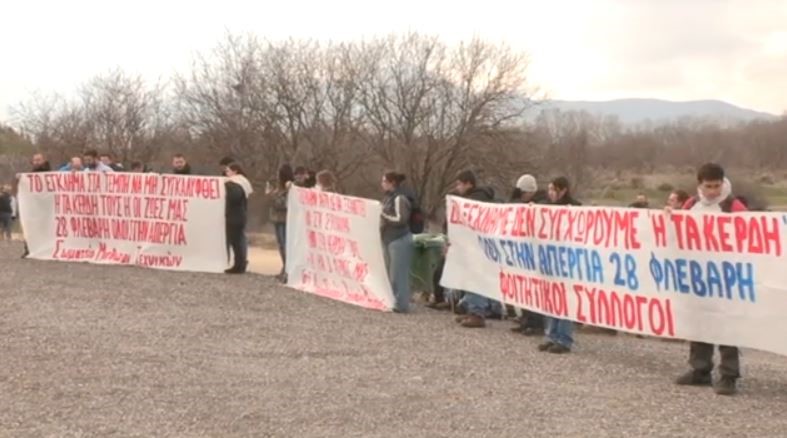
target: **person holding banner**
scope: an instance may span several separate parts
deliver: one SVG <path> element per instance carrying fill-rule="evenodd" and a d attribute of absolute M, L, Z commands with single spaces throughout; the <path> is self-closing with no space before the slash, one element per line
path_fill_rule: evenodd
<path fill-rule="evenodd" d="M 232 249 L 234 262 L 232 267 L 226 270 L 225 273 L 232 274 L 242 274 L 246 272 L 247 264 L 247 254 L 248 246 L 245 234 L 245 228 L 247 221 L 247 199 L 253 191 L 251 184 L 245 175 L 240 165 L 236 163 L 232 163 L 225 167 L 225 174 L 228 179 L 225 184 L 226 192 L 226 208 L 225 212 L 226 230 L 226 236 L 228 247 Z"/>
<path fill-rule="evenodd" d="M 719 345 L 720 363 L 719 369 L 720 377 L 714 384 L 711 375 L 714 365 L 713 361 L 714 345 L 700 342 L 690 342 L 689 363 L 692 369 L 677 379 L 675 384 L 682 385 L 707 386 L 713 384 L 715 394 L 724 395 L 734 395 L 737 391 L 736 382 L 740 377 L 739 351 L 737 347 Z M 732 185 L 725 175 L 724 169 L 717 164 L 707 163 L 700 168 L 697 175 L 698 184 L 698 196 L 689 199 L 682 209 L 701 212 L 737 213 L 746 212 L 748 208 L 732 194 Z"/>
<path fill-rule="evenodd" d="M 12 235 L 12 224 L 16 217 L 16 201 L 12 194 L 12 187 L 9 185 L 3 185 L 0 189 L 0 240 L 6 239 L 11 241 Z"/>
<path fill-rule="evenodd" d="M 333 193 L 337 192 L 336 188 L 337 180 L 335 176 L 331 171 L 327 170 L 322 170 L 316 174 L 316 182 L 315 189 L 320 191 Z"/>
<path fill-rule="evenodd" d="M 32 156 L 31 161 L 31 173 L 36 173 L 49 172 L 53 170 L 49 162 L 46 158 L 43 153 L 37 153 Z M 22 259 L 26 258 L 29 254 L 29 250 L 26 240 L 24 246 L 24 251 L 21 257 Z M 17 185 L 22 174 L 17 174 L 16 177 Z"/>
<path fill-rule="evenodd" d="M 496 316 L 502 314 L 502 306 L 497 302 L 478 294 L 467 291 L 463 291 L 460 303 L 466 310 L 467 314 L 459 317 L 455 320 L 463 327 L 470 328 L 484 328 L 486 318 Z M 471 170 L 466 170 L 458 173 L 455 185 L 455 191 L 460 196 L 469 199 L 482 202 L 494 202 L 495 198 L 495 191 L 490 187 L 478 187 L 476 175 Z"/>
<path fill-rule="evenodd" d="M 287 209 L 289 189 L 293 184 L 295 177 L 292 167 L 288 164 L 283 164 L 278 171 L 278 180 L 275 187 L 268 187 L 266 194 L 271 197 L 270 218 L 274 226 L 275 234 L 282 263 L 282 269 L 278 277 L 279 281 L 283 283 L 287 283 L 286 272 L 286 237 L 287 215 Z"/>
<path fill-rule="evenodd" d="M 552 317 L 545 317 L 546 341 L 538 346 L 538 350 L 556 354 L 570 353 L 573 343 L 574 322 L 567 319 L 560 319 Z M 558 177 L 551 182 L 548 189 L 548 194 L 551 204 L 563 206 L 581 206 L 581 203 L 572 197 L 570 191 L 570 185 L 568 179 L 564 177 Z"/>
<path fill-rule="evenodd" d="M 410 272 L 414 252 L 413 239 L 410 227 L 411 204 L 402 185 L 406 177 L 402 173 L 392 172 L 386 172 L 382 179 L 381 185 L 385 195 L 382 203 L 381 228 L 385 263 L 395 299 L 394 311 L 398 313 L 408 313 L 411 293 Z"/>
<path fill-rule="evenodd" d="M 512 203 L 529 204 L 545 204 L 549 203 L 549 198 L 547 194 L 544 190 L 538 188 L 538 184 L 536 178 L 532 175 L 526 174 L 517 179 L 515 190 L 517 197 L 511 200 Z M 528 310 L 524 310 L 517 326 L 510 330 L 516 333 L 520 333 L 526 336 L 537 336 L 544 333 L 544 315 Z"/>

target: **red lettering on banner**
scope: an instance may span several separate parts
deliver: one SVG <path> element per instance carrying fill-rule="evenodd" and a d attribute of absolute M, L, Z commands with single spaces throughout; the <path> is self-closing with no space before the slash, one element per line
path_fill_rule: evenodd
<path fill-rule="evenodd" d="M 96 256 L 96 251 L 90 244 L 86 247 L 66 247 L 64 239 L 57 239 L 55 242 L 55 247 L 53 253 L 52 258 L 57 260 L 76 261 L 86 261 L 93 260 Z"/>
<path fill-rule="evenodd" d="M 449 220 L 451 224 L 463 225 L 475 231 L 486 234 L 499 234 L 504 236 L 509 234 L 509 216 L 515 210 L 509 206 L 503 207 L 496 205 L 483 204 L 464 201 L 460 202 L 452 200 L 450 205 Z"/>
<path fill-rule="evenodd" d="M 324 192 L 320 192 L 313 190 L 304 190 L 298 190 L 298 201 L 303 205 L 311 207 L 319 208 L 331 211 L 345 213 L 366 218 L 367 213 L 366 208 L 366 200 L 358 198 L 354 198 L 333 193 Z"/>
<path fill-rule="evenodd" d="M 123 264 L 129 264 L 131 260 L 132 255 L 126 252 L 121 251 L 114 247 L 110 248 L 106 243 L 100 242 L 99 244 L 98 253 L 96 257 L 96 261 L 109 261 L 114 263 Z"/>
<path fill-rule="evenodd" d="M 154 267 L 169 268 L 180 267 L 183 261 L 183 257 L 179 255 L 174 255 L 168 251 L 167 254 L 149 254 L 139 253 L 135 261 L 135 265 L 146 267 Z M 141 247 L 137 249 L 141 251 Z"/>
<path fill-rule="evenodd" d="M 28 184 L 31 192 L 37 193 L 41 193 L 44 188 L 44 184 L 43 180 L 40 175 L 34 174 L 25 174 L 28 180 Z"/>
<path fill-rule="evenodd" d="M 499 276 L 499 287 L 503 300 L 507 303 L 524 307 L 550 314 L 559 317 L 568 317 L 568 305 L 565 282 L 553 281 L 535 277 L 530 277 L 518 274 L 508 273 L 501 270 Z"/>
<path fill-rule="evenodd" d="M 667 243 L 667 229 L 666 222 L 664 214 L 656 214 L 654 213 L 650 215 L 652 230 L 654 237 L 655 246 L 659 248 L 666 247 Z"/>
<path fill-rule="evenodd" d="M 670 221 L 677 237 L 678 248 L 683 250 L 731 253 L 760 254 L 782 256 L 782 249 L 781 226 L 778 218 L 763 215 L 755 216 L 731 215 L 707 215 L 699 219 L 690 215 L 677 213 L 670 214 Z"/>
<path fill-rule="evenodd" d="M 529 206 L 525 206 L 516 208 L 513 227 L 510 234 L 514 237 L 534 237 L 535 235 L 536 209 L 532 208 Z"/>
<path fill-rule="evenodd" d="M 363 285 L 356 285 L 355 289 L 350 286 L 346 281 L 338 281 L 320 273 L 304 270 L 300 276 L 301 285 L 310 290 L 317 295 L 336 300 L 348 302 L 360 305 L 367 308 L 378 310 L 384 310 L 387 306 L 379 299 L 374 297 L 372 293 Z"/>
<path fill-rule="evenodd" d="M 615 291 L 608 291 L 580 284 L 575 284 L 573 290 L 577 299 L 580 304 L 578 313 L 583 315 L 582 321 L 594 325 L 625 329 L 631 331 L 660 336 L 668 335 L 674 337 L 674 322 L 670 300 L 625 293 L 621 294 Z M 587 313 L 582 310 L 585 302 L 587 306 Z"/>
<path fill-rule="evenodd" d="M 211 177 L 195 177 L 168 175 L 164 175 L 160 177 L 161 179 L 161 187 L 158 193 L 159 196 L 167 198 L 175 197 L 196 198 L 210 200 L 220 198 L 220 179 Z"/>

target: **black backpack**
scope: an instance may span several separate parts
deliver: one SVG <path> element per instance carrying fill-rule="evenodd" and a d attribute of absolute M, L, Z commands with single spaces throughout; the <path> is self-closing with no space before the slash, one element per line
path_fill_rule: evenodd
<path fill-rule="evenodd" d="M 408 223 L 411 233 L 416 234 L 422 234 L 425 229 L 425 216 L 417 200 L 414 195 L 408 195 L 407 198 L 411 205 L 409 223 Z"/>

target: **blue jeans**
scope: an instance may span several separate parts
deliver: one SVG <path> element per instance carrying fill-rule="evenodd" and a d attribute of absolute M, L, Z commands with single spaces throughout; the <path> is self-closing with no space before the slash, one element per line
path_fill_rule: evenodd
<path fill-rule="evenodd" d="M 499 302 L 471 292 L 465 292 L 461 301 L 466 308 L 468 314 L 479 316 L 485 318 L 502 314 L 502 308 Z"/>
<path fill-rule="evenodd" d="M 569 348 L 571 348 L 573 344 L 573 336 L 574 322 L 570 320 L 560 319 L 549 317 L 545 317 L 546 337 L 548 341 Z"/>
<path fill-rule="evenodd" d="M 275 233 L 276 238 L 278 246 L 279 252 L 282 262 L 282 273 L 286 272 L 285 271 L 286 263 L 286 223 L 274 223 Z"/>
<path fill-rule="evenodd" d="M 412 234 L 409 233 L 400 238 L 387 243 L 384 250 L 385 260 L 388 274 L 395 299 L 395 310 L 402 313 L 408 312 L 409 308 L 411 293 L 410 278 L 411 268 L 414 251 L 412 238 Z"/>

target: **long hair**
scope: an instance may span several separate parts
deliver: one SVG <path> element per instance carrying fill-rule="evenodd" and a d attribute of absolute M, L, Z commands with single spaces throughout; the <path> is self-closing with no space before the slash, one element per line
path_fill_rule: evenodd
<path fill-rule="evenodd" d="M 288 183 L 293 182 L 295 178 L 294 176 L 294 172 L 292 168 L 289 164 L 284 164 L 278 168 L 278 183 L 280 189 L 284 189 Z"/>
<path fill-rule="evenodd" d="M 398 187 L 406 180 L 406 176 L 402 173 L 394 171 L 389 171 L 384 174 L 384 179 L 396 187 Z"/>

